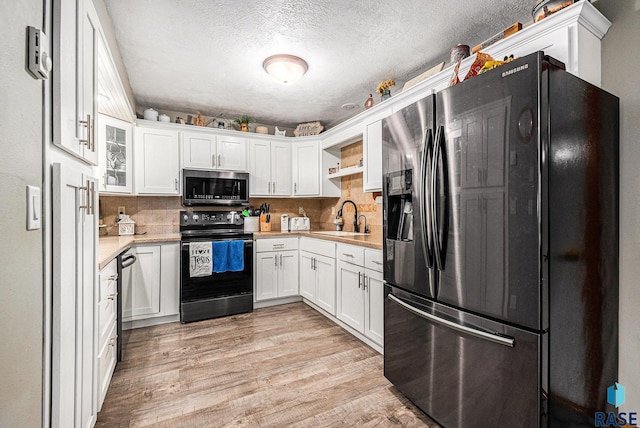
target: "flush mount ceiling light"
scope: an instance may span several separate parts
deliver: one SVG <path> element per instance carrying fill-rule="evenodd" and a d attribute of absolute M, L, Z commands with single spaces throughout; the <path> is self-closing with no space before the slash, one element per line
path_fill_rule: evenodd
<path fill-rule="evenodd" d="M 301 58 L 293 55 L 283 54 L 278 54 L 266 58 L 263 63 L 263 67 L 270 76 L 281 83 L 292 83 L 300 79 L 305 74 L 308 69 L 308 64 Z"/>

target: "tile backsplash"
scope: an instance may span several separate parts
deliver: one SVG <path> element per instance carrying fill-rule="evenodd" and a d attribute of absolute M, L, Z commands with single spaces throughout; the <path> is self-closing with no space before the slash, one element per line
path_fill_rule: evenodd
<path fill-rule="evenodd" d="M 264 202 L 271 204 L 272 231 L 280 231 L 280 215 L 287 214 L 291 217 L 301 216 L 300 208 L 304 209 L 311 222 L 311 230 L 335 230 L 333 222 L 342 203 L 346 200 L 354 200 L 358 209 L 358 215 L 363 214 L 371 233 L 382 233 L 382 204 L 375 204 L 375 199 L 380 193 L 363 193 L 363 176 L 359 174 L 341 178 L 341 196 L 337 198 L 250 198 L 250 207 L 257 208 Z M 118 228 L 116 222 L 118 215 L 118 207 L 125 207 L 125 212 L 136 222 L 135 233 L 162 234 L 179 232 L 179 212 L 185 209 L 179 196 L 112 196 L 100 195 L 100 211 L 106 231 L 101 234 L 118 235 Z M 341 149 L 341 167 L 357 165 L 362 157 L 362 142 L 358 142 Z M 352 231 L 354 210 L 353 205 L 349 204 L 343 209 L 344 226 L 343 230 Z M 238 209 L 242 207 L 226 207 L 209 207 L 187 208 L 185 210 L 219 210 Z M 362 231 L 364 227 L 362 218 L 359 223 Z"/>

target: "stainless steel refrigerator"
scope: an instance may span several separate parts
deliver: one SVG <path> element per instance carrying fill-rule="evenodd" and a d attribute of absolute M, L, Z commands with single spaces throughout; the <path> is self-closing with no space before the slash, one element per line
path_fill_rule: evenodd
<path fill-rule="evenodd" d="M 436 421 L 446 427 L 539 426 L 593 426 L 595 411 L 616 411 L 606 400 L 606 388 L 617 381 L 618 339 L 618 153 L 619 102 L 616 97 L 564 71 L 564 66 L 539 51 L 424 98 L 383 120 L 383 191 L 385 307 L 384 330 L 384 373 L 396 388 Z"/>

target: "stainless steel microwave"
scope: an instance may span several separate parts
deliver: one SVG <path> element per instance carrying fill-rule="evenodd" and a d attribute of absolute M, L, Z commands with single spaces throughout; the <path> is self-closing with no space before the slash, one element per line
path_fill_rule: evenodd
<path fill-rule="evenodd" d="M 183 169 L 183 192 L 182 201 L 184 206 L 228 205 L 245 205 L 249 203 L 249 174 L 245 173 L 229 171 L 219 171 L 193 170 Z"/>

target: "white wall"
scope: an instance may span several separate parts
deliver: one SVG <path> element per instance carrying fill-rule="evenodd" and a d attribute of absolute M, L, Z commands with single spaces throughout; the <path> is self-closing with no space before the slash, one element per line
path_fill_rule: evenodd
<path fill-rule="evenodd" d="M 620 359 L 619 382 L 626 387 L 626 402 L 621 410 L 640 412 L 640 366 L 638 362 L 640 355 L 640 190 L 638 186 L 640 182 L 640 123 L 640 57 L 638 47 L 640 43 L 640 0 L 602 0 L 593 4 L 614 24 L 602 41 L 602 87 L 620 98 L 621 119 L 620 178 L 620 207 L 621 211 L 620 222 Z"/>
<path fill-rule="evenodd" d="M 25 68 L 26 28 L 29 24 L 42 29 L 43 15 L 43 0 L 24 0 L 17 2 L 0 0 L 0 196 L 0 327 L 0 427 L 36 427 L 41 425 L 42 404 L 43 310 L 43 276 L 42 231 L 26 231 L 26 185 L 42 186 L 42 82 L 32 78 Z"/>

